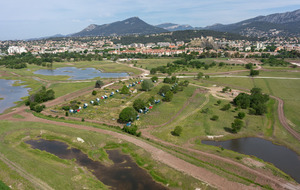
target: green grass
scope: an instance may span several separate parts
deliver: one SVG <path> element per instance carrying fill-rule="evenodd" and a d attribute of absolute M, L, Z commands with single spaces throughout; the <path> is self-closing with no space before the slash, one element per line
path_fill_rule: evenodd
<path fill-rule="evenodd" d="M 152 160 L 150 154 L 146 152 L 142 149 L 132 144 L 112 138 L 110 136 L 99 133 L 74 129 L 55 125 L 30 122 L 20 122 L 0 121 L 1 126 L 0 131 L 0 150 L 9 160 L 22 166 L 23 169 L 44 181 L 54 189 L 81 189 L 85 188 L 94 189 L 107 189 L 104 185 L 93 176 L 90 171 L 83 168 L 79 168 L 73 160 L 63 160 L 46 152 L 31 149 L 27 144 L 22 143 L 24 140 L 40 138 L 63 141 L 73 147 L 78 148 L 95 160 L 103 162 L 108 162 L 108 157 L 103 149 L 120 148 L 125 154 L 130 154 L 140 167 L 144 168 L 154 179 L 165 184 L 169 184 L 170 188 L 194 189 L 197 187 L 204 189 L 210 189 L 212 188 L 191 177 L 183 174 L 163 164 Z M 85 143 L 76 142 L 76 137 L 80 137 L 85 140 Z M 0 174 L 4 175 L 7 171 L 1 169 Z M 19 176 L 16 180 L 23 180 Z M 13 180 L 10 178 L 4 181 Z M 71 179 L 72 183 L 69 183 Z"/>
<path fill-rule="evenodd" d="M 79 90 L 85 88 L 96 85 L 95 84 L 95 82 L 83 82 L 79 83 L 57 83 L 51 84 L 49 88 L 51 88 L 53 89 L 55 93 L 55 97 L 59 97 L 69 93 L 71 93 Z"/>
<path fill-rule="evenodd" d="M 10 189 L 5 183 L 0 180 L 0 189 L 3 190 L 9 190 Z"/>
<path fill-rule="evenodd" d="M 171 63 L 176 60 L 178 59 L 170 58 L 162 58 L 160 59 L 141 59 L 137 61 L 136 65 L 137 67 L 141 67 L 145 69 L 150 70 L 153 68 L 155 68 L 161 66 L 165 66 L 168 64 L 166 63 Z"/>
<path fill-rule="evenodd" d="M 209 97 L 209 102 L 203 109 L 209 108 L 209 113 L 201 113 L 200 109 L 199 111 L 191 115 L 184 120 L 162 127 L 158 128 L 154 130 L 153 134 L 161 139 L 181 145 L 187 143 L 191 139 L 200 137 L 204 138 L 208 135 L 224 135 L 228 138 L 236 138 L 236 136 L 226 131 L 224 128 L 230 128 L 232 123 L 236 116 L 239 111 L 247 112 L 249 111 L 245 110 L 234 111 L 232 107 L 229 111 L 225 111 L 219 110 L 226 104 L 230 102 L 223 100 L 220 106 L 215 105 L 218 100 L 212 96 Z M 244 119 L 245 127 L 239 132 L 238 136 L 254 136 L 258 133 L 265 131 L 267 126 L 267 118 L 262 116 L 255 116 L 246 114 L 248 115 Z M 182 126 L 183 130 L 182 134 L 179 138 L 171 134 L 171 132 L 175 127 L 177 125 Z M 219 116 L 219 120 L 213 122 L 210 118 L 214 115 Z M 192 103 L 200 105 L 204 102 L 204 100 L 199 98 L 198 97 L 199 103 Z"/>
<path fill-rule="evenodd" d="M 173 98 L 171 102 L 163 102 L 157 105 L 154 105 L 153 109 L 148 113 L 144 116 L 145 115 L 141 115 L 141 118 L 139 122 L 137 122 L 139 126 L 150 125 L 158 125 L 162 124 L 166 122 L 174 116 L 182 107 L 187 100 L 191 97 L 194 92 L 196 88 L 197 87 L 189 86 L 182 91 L 175 94 L 174 94 Z M 151 91 L 150 90 L 150 94 L 144 94 L 144 96 L 139 97 L 146 100 L 150 95 L 154 95 L 161 100 L 162 96 L 157 95 L 158 92 L 162 85 L 164 85 L 165 84 L 160 84 Z"/>

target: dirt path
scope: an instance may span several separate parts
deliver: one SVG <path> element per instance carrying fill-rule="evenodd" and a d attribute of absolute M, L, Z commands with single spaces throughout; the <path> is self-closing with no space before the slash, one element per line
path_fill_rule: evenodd
<path fill-rule="evenodd" d="M 22 168 L 18 165 L 8 159 L 2 154 L 0 152 L 0 160 L 4 162 L 8 167 L 15 171 L 21 176 L 32 183 L 36 188 L 37 189 L 49 190 L 53 190 L 48 184 L 39 179 L 27 172 Z"/>

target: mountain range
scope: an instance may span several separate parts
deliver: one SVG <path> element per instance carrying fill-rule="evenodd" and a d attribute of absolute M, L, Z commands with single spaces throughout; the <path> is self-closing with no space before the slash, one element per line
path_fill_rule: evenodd
<path fill-rule="evenodd" d="M 119 21 L 108 24 L 99 25 L 93 24 L 88 26 L 88 27 L 77 33 L 69 35 L 72 37 L 93 36 L 120 36 L 138 34 L 138 35 L 147 34 L 153 34 L 167 32 L 169 31 L 155 26 L 153 26 L 145 22 L 137 17 L 133 17 L 122 21 Z"/>
<path fill-rule="evenodd" d="M 222 24 L 215 24 L 210 26 L 202 27 L 193 27 L 188 24 L 183 24 L 165 23 L 157 25 L 151 25 L 136 17 L 129 18 L 125 20 L 101 25 L 92 24 L 87 27 L 81 31 L 73 34 L 67 35 L 64 37 L 73 37 L 96 36 L 117 36 L 140 35 L 155 34 L 186 30 L 209 30 L 222 32 L 226 32 L 238 34 L 250 37 L 261 37 L 284 36 L 300 36 L 300 9 L 291 12 L 279 13 L 264 16 L 260 16 L 235 23 L 226 25 Z"/>

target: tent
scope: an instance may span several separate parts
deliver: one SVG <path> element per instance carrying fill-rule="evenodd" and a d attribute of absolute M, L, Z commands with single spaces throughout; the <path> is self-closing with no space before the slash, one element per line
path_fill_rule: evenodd
<path fill-rule="evenodd" d="M 96 98 L 96 101 L 99 102 L 101 100 L 98 98 Z"/>
<path fill-rule="evenodd" d="M 92 104 L 94 104 L 94 101 L 92 100 L 89 102 Z"/>
<path fill-rule="evenodd" d="M 83 108 L 87 108 L 88 106 L 87 102 L 86 104 L 85 102 Z"/>

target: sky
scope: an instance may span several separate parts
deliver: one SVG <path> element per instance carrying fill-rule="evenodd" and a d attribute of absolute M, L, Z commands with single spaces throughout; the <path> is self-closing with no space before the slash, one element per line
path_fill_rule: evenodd
<path fill-rule="evenodd" d="M 239 0 L 50 0 L 0 0 L 0 40 L 12 40 L 33 38 L 51 36 L 57 34 L 62 34 L 64 35 L 78 32 L 91 24 L 104 24 L 122 20 L 136 16 L 148 23 L 154 25 L 164 23 L 189 24 L 195 27 L 202 27 L 217 23 L 228 24 L 237 22 L 258 16 L 297 10 L 300 9 L 300 0 L 253 0 L 249 1 Z"/>

